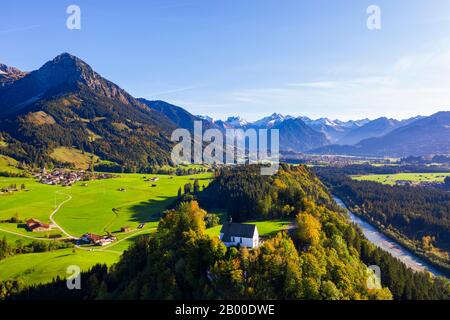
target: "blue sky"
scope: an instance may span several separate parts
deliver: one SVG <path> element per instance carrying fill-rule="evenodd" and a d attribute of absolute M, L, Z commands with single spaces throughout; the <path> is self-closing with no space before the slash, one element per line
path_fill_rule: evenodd
<path fill-rule="evenodd" d="M 350 119 L 384 116 L 405 118 L 417 115 L 428 115 L 441 110 L 450 110 L 450 1 L 446 0 L 344 0 L 154 0 L 146 1 L 16 0 L 2 3 L 2 17 L 0 21 L 0 62 L 28 71 L 35 69 L 62 52 L 68 52 L 80 57 L 106 78 L 116 83 L 135 96 L 163 100 L 183 106 L 194 114 L 208 114 L 218 119 L 237 114 L 252 121 L 274 112 L 285 114 Z M 81 30 L 67 30 L 66 25 L 66 9 L 71 3 L 81 7 Z M 381 8 L 381 30 L 368 30 L 366 8 L 373 3 Z"/>

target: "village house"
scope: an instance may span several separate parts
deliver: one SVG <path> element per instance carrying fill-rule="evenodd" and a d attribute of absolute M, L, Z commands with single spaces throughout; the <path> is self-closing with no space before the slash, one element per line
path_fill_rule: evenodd
<path fill-rule="evenodd" d="M 114 237 L 103 237 L 103 238 L 96 242 L 95 244 L 99 246 L 104 246 L 110 244 L 115 241 L 116 238 Z"/>
<path fill-rule="evenodd" d="M 27 229 L 32 232 L 41 232 L 51 230 L 51 225 L 47 224 L 45 224 L 36 219 L 30 219 L 26 221 L 26 223 Z"/>
<path fill-rule="evenodd" d="M 109 244 L 116 240 L 116 238 L 112 236 L 103 236 L 97 235 L 90 233 L 85 233 L 79 240 L 79 242 L 86 244 L 91 244 L 95 245 L 102 246 Z"/>
<path fill-rule="evenodd" d="M 259 245 L 259 235 L 258 230 L 256 225 L 250 224 L 246 224 L 227 222 L 222 225 L 219 238 L 227 247 L 232 246 L 243 246 L 251 248 L 257 248 Z"/>
<path fill-rule="evenodd" d="M 94 244 L 98 241 L 103 238 L 102 236 L 89 233 L 86 233 L 79 239 L 80 241 L 86 244 Z"/>

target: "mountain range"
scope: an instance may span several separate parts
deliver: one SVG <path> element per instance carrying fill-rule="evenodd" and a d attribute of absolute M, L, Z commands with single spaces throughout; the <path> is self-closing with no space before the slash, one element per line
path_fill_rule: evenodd
<path fill-rule="evenodd" d="M 315 120 L 305 117 L 286 116 L 276 113 L 253 122 L 247 121 L 237 116 L 231 117 L 225 120 L 215 120 L 207 116 L 194 116 L 184 109 L 161 101 L 150 102 L 146 101 L 147 105 L 163 113 L 175 122 L 178 127 L 192 129 L 192 121 L 202 121 L 205 128 L 217 128 L 223 131 L 227 129 L 278 129 L 280 133 L 280 148 L 284 151 L 305 152 L 323 154 L 342 154 L 368 156 L 401 156 L 439 154 L 448 154 L 450 150 L 450 123 L 449 118 L 450 112 L 440 112 L 429 117 L 418 116 L 403 120 L 399 120 L 382 117 L 372 120 L 367 119 L 344 121 L 322 118 Z"/>
<path fill-rule="evenodd" d="M 94 154 L 104 159 L 126 165 L 161 164 L 170 163 L 171 143 L 167 136 L 176 127 L 170 119 L 140 102 L 115 84 L 103 78 L 82 60 L 69 54 L 64 53 L 45 64 L 39 69 L 26 74 L 0 88 L 0 136 L 7 146 L 2 148 L 1 152 L 23 161 L 43 164 L 53 160 L 49 157 L 55 148 L 61 147 L 74 148 Z"/>
<path fill-rule="evenodd" d="M 7 66 L 3 64 L 0 64 L 0 87 L 6 86 L 7 85 L 25 76 L 27 74 L 26 73 L 16 68 Z"/>
<path fill-rule="evenodd" d="M 411 155 L 420 156 L 435 154 L 450 154 L 450 112 L 439 112 L 428 117 L 422 117 L 405 125 L 399 127 L 380 137 L 376 137 L 365 139 L 352 146 L 346 145 L 332 145 L 319 148 L 311 151 L 312 153 L 325 154 L 366 155 L 364 156 L 387 156 L 406 157 Z"/>
<path fill-rule="evenodd" d="M 314 120 L 307 117 L 298 117 L 276 113 L 253 122 L 234 116 L 224 120 L 214 120 L 208 116 L 193 115 L 184 108 L 162 101 L 152 101 L 141 98 L 137 99 L 115 84 L 102 77 L 81 59 L 67 53 L 63 53 L 33 72 L 24 72 L 16 68 L 0 64 L 0 152 L 26 162 L 42 164 L 53 161 L 51 154 L 57 148 L 74 148 L 120 165 L 139 166 L 170 163 L 170 153 L 173 143 L 169 140 L 170 134 L 175 128 L 185 128 L 192 131 L 194 121 L 202 121 L 204 129 L 213 128 L 223 131 L 227 129 L 278 129 L 280 133 L 280 147 L 282 151 L 327 154 L 371 155 L 382 156 L 400 156 L 450 153 L 450 112 L 440 112 L 428 117 L 416 117 L 401 121 L 384 117 L 373 120 L 365 119 L 345 121 L 322 118 Z"/>

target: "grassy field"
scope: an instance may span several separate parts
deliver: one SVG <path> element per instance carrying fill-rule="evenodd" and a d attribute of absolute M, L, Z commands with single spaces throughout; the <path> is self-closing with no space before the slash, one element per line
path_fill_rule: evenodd
<path fill-rule="evenodd" d="M 94 265 L 98 263 L 110 265 L 119 260 L 120 254 L 112 252 L 97 252 L 75 249 L 75 254 L 72 249 L 63 249 L 61 250 L 41 253 L 23 254 L 14 256 L 0 261 L 0 280 L 20 278 L 27 284 L 32 284 L 43 283 L 51 281 L 54 277 L 59 276 L 63 277 L 67 276 L 66 270 L 69 265 L 77 265 L 83 270 L 87 270 Z"/>
<path fill-rule="evenodd" d="M 81 183 L 77 183 L 73 187 L 51 186 L 41 184 L 30 178 L 0 178 L 0 187 L 12 184 L 20 185 L 25 184 L 27 191 L 18 191 L 11 194 L 0 195 L 0 220 L 6 220 L 18 214 L 22 221 L 33 217 L 49 224 L 50 213 L 62 202 L 67 200 L 54 216 L 56 222 L 72 235 L 79 236 L 87 232 L 103 234 L 106 230 L 112 232 L 118 231 L 122 227 L 128 226 L 134 228 L 141 223 L 148 223 L 148 226 L 156 226 L 159 216 L 168 204 L 175 199 L 179 187 L 195 179 L 199 179 L 201 185 L 207 185 L 210 180 L 211 174 L 205 174 L 190 176 L 151 175 L 160 179 L 156 182 L 146 182 L 144 177 L 150 177 L 150 175 L 133 174 L 123 174 L 120 178 L 92 181 L 88 182 L 86 187 Z M 26 230 L 16 226 L 14 231 L 21 233 L 30 234 Z M 14 227 L 0 224 L 0 229 L 8 228 L 9 230 Z M 119 191 L 122 187 L 126 191 Z M 157 187 L 152 187 L 153 183 Z"/>
<path fill-rule="evenodd" d="M 0 178 L 0 188 L 12 184 L 20 185 L 25 184 L 26 190 L 0 195 L 0 220 L 6 220 L 18 215 L 21 220 L 35 218 L 48 223 L 50 214 L 62 203 L 64 203 L 52 218 L 69 234 L 77 237 L 87 232 L 104 235 L 106 231 L 117 232 L 124 226 L 131 227 L 131 232 L 116 234 L 117 241 L 108 246 L 83 250 L 77 249 L 74 255 L 71 248 L 43 253 L 19 255 L 0 261 L 0 281 L 21 275 L 29 283 L 50 281 L 55 275 L 64 275 L 68 265 L 75 264 L 86 269 L 97 263 L 113 263 L 117 261 L 121 253 L 129 247 L 138 237 L 155 231 L 161 214 L 167 206 L 176 198 L 179 187 L 187 183 L 193 183 L 193 179 L 198 179 L 201 185 L 207 186 L 213 176 L 209 173 L 190 176 L 149 175 L 139 174 L 124 174 L 117 178 L 87 182 L 87 186 L 83 186 L 84 183 L 76 183 L 73 187 L 52 186 L 41 184 L 30 178 Z M 24 244 L 32 241 L 36 238 L 47 241 L 49 235 L 63 233 L 57 229 L 50 232 L 33 233 L 26 230 L 22 225 L 14 223 L 0 223 L 0 237 L 6 237 L 9 243 L 13 243 L 20 239 Z M 151 177 L 159 177 L 157 182 L 144 181 Z M 135 229 L 141 223 L 145 223 L 144 229 Z"/>
<path fill-rule="evenodd" d="M 6 238 L 8 242 L 8 243 L 13 244 L 17 241 L 18 241 L 19 239 L 22 244 L 27 244 L 31 243 L 34 239 L 28 238 L 21 236 L 8 233 L 0 230 L 0 237 L 1 239 Z"/>
<path fill-rule="evenodd" d="M 100 180 L 89 182 L 87 188 L 78 184 L 69 189 L 62 191 L 60 195 L 72 195 L 72 200 L 66 203 L 55 216 L 56 223 L 60 224 L 71 234 L 80 235 L 86 232 L 98 233 L 102 234 L 106 231 L 115 232 L 126 226 L 133 228 L 137 227 L 140 223 L 147 223 L 147 227 L 156 227 L 162 212 L 175 199 L 179 187 L 189 182 L 194 182 L 190 179 L 196 178 L 200 180 L 200 185 L 209 183 L 210 174 L 174 177 L 165 175 L 151 175 L 160 179 L 156 182 L 146 182 L 144 177 L 150 177 L 150 175 L 126 174 L 117 179 Z M 122 187 L 126 191 L 119 191 Z M 156 187 L 151 186 L 156 183 Z"/>
<path fill-rule="evenodd" d="M 361 180 L 378 182 L 384 184 L 395 185 L 398 180 L 417 182 L 438 182 L 442 183 L 444 181 L 445 177 L 450 176 L 450 172 L 445 172 L 443 173 L 403 173 L 384 175 L 369 175 L 353 176 L 352 178 L 356 180 Z"/>
<path fill-rule="evenodd" d="M 6 156 L 2 155 L 0 155 L 0 172 L 9 172 L 18 173 L 22 171 L 16 167 L 18 163 L 16 160 Z M 0 179 L 1 181 L 1 176 Z"/>
<path fill-rule="evenodd" d="M 248 222 L 248 224 L 254 224 L 257 226 L 260 237 L 267 237 L 272 236 L 281 231 L 286 229 L 291 222 L 286 220 L 274 220 L 270 221 L 266 221 Z M 209 235 L 213 237 L 217 237 L 219 236 L 222 225 L 219 225 L 212 228 L 207 229 L 206 232 Z"/>
<path fill-rule="evenodd" d="M 14 184 L 18 186 L 25 185 L 26 190 L 23 190 L 7 194 L 0 195 L 0 220 L 4 220 L 13 217 L 17 213 L 21 219 L 35 218 L 45 222 L 50 222 L 48 218 L 57 203 L 63 201 L 66 197 L 56 192 L 62 189 L 62 187 L 43 185 L 31 178 L 10 178 L 0 177 L 0 188 Z"/>
<path fill-rule="evenodd" d="M 8 144 L 1 135 L 0 138 L 0 147 L 7 147 L 8 145 Z"/>
<path fill-rule="evenodd" d="M 96 163 L 100 158 L 92 154 L 86 152 L 84 153 L 80 150 L 74 148 L 60 147 L 54 149 L 50 155 L 54 159 L 60 162 L 65 163 L 70 163 L 74 165 L 78 169 L 88 169 L 90 164 L 93 162 Z"/>

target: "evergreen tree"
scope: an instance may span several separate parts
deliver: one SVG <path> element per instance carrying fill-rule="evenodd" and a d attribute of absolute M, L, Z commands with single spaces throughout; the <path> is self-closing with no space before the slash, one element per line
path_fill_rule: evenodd
<path fill-rule="evenodd" d="M 195 179 L 193 186 L 193 190 L 194 194 L 198 194 L 200 191 L 200 187 L 198 179 Z"/>

